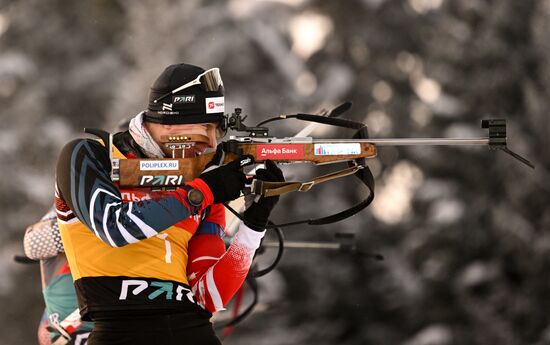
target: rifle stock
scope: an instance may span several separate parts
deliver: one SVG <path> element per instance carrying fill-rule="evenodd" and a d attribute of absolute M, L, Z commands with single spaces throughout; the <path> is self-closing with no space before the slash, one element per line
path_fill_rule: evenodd
<path fill-rule="evenodd" d="M 281 163 L 297 163 L 328 164 L 362 158 L 376 157 L 376 148 L 373 144 L 361 142 L 349 143 L 335 143 L 329 140 L 325 142 L 307 143 L 240 143 L 236 145 L 237 151 L 244 155 L 252 155 L 257 163 L 262 163 L 269 159 Z M 151 187 L 155 188 L 176 187 L 199 176 L 214 156 L 213 152 L 192 158 L 138 159 L 121 159 L 118 163 L 118 181 L 121 188 Z M 236 159 L 239 155 L 226 151 L 224 164 Z"/>

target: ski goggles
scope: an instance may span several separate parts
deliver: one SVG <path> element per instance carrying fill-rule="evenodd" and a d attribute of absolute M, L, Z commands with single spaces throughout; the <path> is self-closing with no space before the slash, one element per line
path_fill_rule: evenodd
<path fill-rule="evenodd" d="M 164 94 L 153 101 L 154 104 L 170 95 L 172 95 L 178 92 L 196 85 L 199 85 L 204 91 L 209 92 L 217 92 L 221 88 L 223 88 L 223 82 L 220 74 L 218 67 L 207 70 L 199 75 L 193 80 L 183 85 L 176 88 L 169 92 Z"/>

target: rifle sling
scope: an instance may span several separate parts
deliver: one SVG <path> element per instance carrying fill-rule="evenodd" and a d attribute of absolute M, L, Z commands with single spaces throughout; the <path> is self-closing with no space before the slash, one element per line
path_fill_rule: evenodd
<path fill-rule="evenodd" d="M 350 168 L 356 169 L 355 176 L 369 189 L 369 195 L 362 201 L 349 208 L 331 215 L 319 218 L 301 220 L 278 224 L 270 223 L 264 227 L 267 229 L 279 228 L 301 224 L 316 225 L 321 225 L 334 223 L 350 217 L 364 209 L 371 203 L 374 198 L 374 181 L 373 176 L 369 168 L 363 165 L 364 163 L 364 159 L 358 160 L 361 168 L 357 169 L 354 163 L 349 164 L 353 164 Z M 226 203 L 223 205 L 238 218 L 242 220 L 246 224 L 248 224 L 246 219 L 240 214 Z"/>
<path fill-rule="evenodd" d="M 351 167 L 324 175 L 315 178 L 307 182 L 273 182 L 258 180 L 254 180 L 252 191 L 253 193 L 268 197 L 276 196 L 295 191 L 306 192 L 310 190 L 313 186 L 332 180 L 354 174 L 359 170 L 365 168 L 360 165 L 353 165 Z"/>

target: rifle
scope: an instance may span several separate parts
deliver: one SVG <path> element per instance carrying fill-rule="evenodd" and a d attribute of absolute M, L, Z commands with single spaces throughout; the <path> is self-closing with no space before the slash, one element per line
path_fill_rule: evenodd
<path fill-rule="evenodd" d="M 282 115 L 268 119 L 253 127 L 244 124 L 246 116 L 242 117 L 242 109 L 238 108 L 222 123 L 222 130 L 233 130 L 241 134 L 233 136 L 221 143 L 224 155 L 222 162 L 227 163 L 243 155 L 251 155 L 258 164 L 268 159 L 282 164 L 305 163 L 320 165 L 347 162 L 349 167 L 303 182 L 267 182 L 253 179 L 251 186 L 251 193 L 266 196 L 275 196 L 295 191 L 307 192 L 315 185 L 346 176 L 355 175 L 370 189 L 369 198 L 347 210 L 325 218 L 280 224 L 272 227 L 305 223 L 312 224 L 323 224 L 332 223 L 348 217 L 368 206 L 374 197 L 374 181 L 366 163 L 366 159 L 375 157 L 377 153 L 376 146 L 406 146 L 429 145 L 461 146 L 468 145 L 486 146 L 492 150 L 501 150 L 533 169 L 533 164 L 507 147 L 506 119 L 490 119 L 482 120 L 481 127 L 488 130 L 488 136 L 480 138 L 395 138 L 373 139 L 368 137 L 367 126 L 360 122 L 336 118 L 352 106 L 349 102 L 341 105 L 333 110 L 331 116 L 307 114 Z M 208 143 L 208 138 L 200 135 L 162 136 L 163 144 L 171 150 L 173 157 L 162 159 L 115 159 L 111 157 L 112 166 L 111 175 L 112 180 L 118 182 L 120 188 L 150 188 L 154 190 L 167 190 L 174 189 L 199 176 L 214 156 L 214 152 L 190 158 L 184 156 L 185 150 L 199 143 Z M 271 121 L 293 119 L 347 128 L 357 131 L 351 139 L 315 139 L 311 137 L 289 137 L 279 138 L 269 135 L 269 128 L 262 126 Z M 85 128 L 86 132 L 99 136 L 109 147 L 112 155 L 112 136 L 107 132 Z M 239 214 L 230 208 L 233 213 Z"/>
<path fill-rule="evenodd" d="M 377 157 L 376 146 L 402 146 L 435 145 L 458 146 L 470 145 L 487 146 L 493 150 L 502 150 L 533 169 L 533 163 L 507 148 L 506 119 L 482 120 L 482 128 L 487 128 L 490 136 L 482 138 L 395 138 L 373 139 L 368 138 L 348 139 L 315 139 L 311 137 L 292 137 L 278 138 L 269 136 L 268 127 L 247 127 L 243 122 L 246 118 L 241 116 L 241 109 L 237 108 L 227 121 L 227 128 L 242 132 L 248 132 L 248 135 L 232 136 L 226 141 L 222 143 L 225 156 L 223 163 L 227 163 L 243 155 L 252 155 L 258 165 L 268 159 L 284 164 L 299 163 L 309 163 L 320 165 Z M 214 152 L 191 158 L 184 158 L 183 151 L 199 143 L 208 143 L 208 138 L 200 135 L 190 135 L 188 136 L 164 136 L 160 138 L 172 152 L 172 157 L 164 159 L 141 158 L 137 159 L 111 159 L 113 164 L 112 179 L 118 182 L 121 188 L 132 188 L 147 187 L 158 189 L 176 187 L 199 176 L 207 164 L 213 157 Z M 363 130 L 367 128 L 364 124 L 348 120 L 308 114 L 297 114 L 295 115 L 284 115 L 262 122 L 262 124 L 279 119 L 295 119 Z M 298 191 L 307 192 L 313 185 L 330 180 L 300 183 Z M 278 193 L 263 188 L 260 193 L 269 196 L 287 193 L 295 190 L 285 190 Z M 358 165 L 354 170 L 346 175 L 339 175 L 332 178 L 347 176 L 362 168 Z M 97 134 L 97 130 L 85 129 L 86 133 Z"/>

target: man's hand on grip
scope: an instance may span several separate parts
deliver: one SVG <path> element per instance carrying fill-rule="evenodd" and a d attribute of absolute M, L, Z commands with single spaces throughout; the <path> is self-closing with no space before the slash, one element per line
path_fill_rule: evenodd
<path fill-rule="evenodd" d="M 223 161 L 220 159 L 221 151 L 221 147 L 218 145 L 217 153 L 210 163 L 207 164 L 207 169 L 199 176 L 209 187 L 214 197 L 214 203 L 221 203 L 233 200 L 239 197 L 242 189 L 247 181 L 246 176 L 242 171 L 243 167 L 254 163 L 253 157 L 248 155 L 242 156 L 231 162 L 225 165 L 218 166 Z"/>
<path fill-rule="evenodd" d="M 253 202 L 250 207 L 245 210 L 244 215 L 246 225 L 255 230 L 260 231 L 264 230 L 271 212 L 275 206 L 279 199 L 279 196 L 274 196 L 272 197 L 261 197 L 257 202 Z M 258 169 L 256 172 L 256 179 L 272 182 L 284 182 L 285 180 L 282 172 L 273 161 L 267 160 L 265 163 L 265 169 Z"/>

